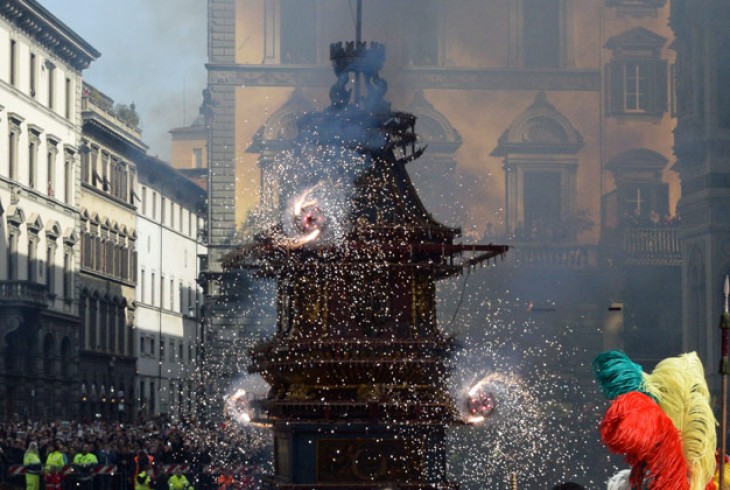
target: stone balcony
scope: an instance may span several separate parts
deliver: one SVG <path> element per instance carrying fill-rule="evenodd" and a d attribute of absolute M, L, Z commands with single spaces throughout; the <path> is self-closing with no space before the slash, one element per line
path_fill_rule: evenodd
<path fill-rule="evenodd" d="M 47 286 L 43 284 L 27 281 L 13 280 L 15 281 L 0 281 L 0 308 L 7 307 L 25 307 L 39 309 L 44 309 L 48 307 Z"/>
<path fill-rule="evenodd" d="M 626 265 L 677 266 L 681 265 L 681 244 L 677 227 L 640 227 L 623 229 L 621 249 Z"/>

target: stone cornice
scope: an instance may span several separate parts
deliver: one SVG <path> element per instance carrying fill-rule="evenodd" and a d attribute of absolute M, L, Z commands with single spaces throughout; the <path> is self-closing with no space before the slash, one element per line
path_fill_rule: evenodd
<path fill-rule="evenodd" d="M 409 68 L 396 70 L 385 70 L 383 76 L 391 86 L 405 86 L 416 89 L 502 90 L 588 91 L 598 91 L 600 87 L 600 70 L 546 70 L 490 69 L 430 68 Z M 209 84 L 223 86 L 269 86 L 292 87 L 328 87 L 335 81 L 330 67 L 268 65 L 207 64 Z"/>
<path fill-rule="evenodd" d="M 103 140 L 105 137 L 117 144 L 120 148 L 125 149 L 135 155 L 144 155 L 149 147 L 140 139 L 108 119 L 94 111 L 84 111 L 82 114 L 84 124 L 83 129 L 84 134 L 96 133 L 96 136 Z"/>
<path fill-rule="evenodd" d="M 81 71 L 88 67 L 90 63 L 99 57 L 100 53 L 92 46 L 38 3 L 34 0 L 0 0 L 0 15 L 6 18 L 77 70 Z"/>

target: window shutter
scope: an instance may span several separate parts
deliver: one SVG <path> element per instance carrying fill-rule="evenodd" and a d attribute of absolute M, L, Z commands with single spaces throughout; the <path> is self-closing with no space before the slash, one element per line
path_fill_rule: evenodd
<path fill-rule="evenodd" d="M 668 110 L 668 62 L 664 60 L 655 60 L 653 64 L 652 76 L 653 78 L 651 86 L 653 91 L 653 102 L 651 112 L 657 114 L 662 114 Z"/>
<path fill-rule="evenodd" d="M 624 113 L 624 93 L 625 89 L 624 84 L 624 64 L 622 61 L 612 60 L 606 67 L 606 81 L 605 85 L 606 97 L 606 109 L 608 115 L 616 115 Z"/>

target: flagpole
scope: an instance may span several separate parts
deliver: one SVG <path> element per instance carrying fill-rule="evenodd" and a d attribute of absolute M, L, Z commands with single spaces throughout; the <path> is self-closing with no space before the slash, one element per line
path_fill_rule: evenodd
<path fill-rule="evenodd" d="M 729 346 L 730 328 L 730 315 L 728 305 L 728 298 L 730 294 L 730 280 L 726 274 L 723 288 L 724 298 L 724 310 L 720 322 L 720 327 L 722 332 L 721 343 L 721 357 L 719 373 L 721 376 L 721 396 L 722 400 L 721 405 L 722 409 L 720 425 L 721 437 L 721 448 L 719 462 L 719 486 L 720 490 L 725 490 L 724 479 L 724 463 L 726 452 L 727 415 L 728 403 L 727 397 L 728 381 L 728 375 L 730 371 Z"/>

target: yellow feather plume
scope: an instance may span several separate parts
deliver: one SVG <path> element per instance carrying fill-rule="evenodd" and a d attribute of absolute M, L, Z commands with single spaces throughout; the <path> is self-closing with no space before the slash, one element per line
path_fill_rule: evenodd
<path fill-rule="evenodd" d="M 646 376 L 647 391 L 657 400 L 660 406 L 681 433 L 683 444 L 683 451 L 689 470 L 690 490 L 704 490 L 707 483 L 712 479 L 715 470 L 716 420 L 710 406 L 710 394 L 704 375 L 704 369 L 696 353 L 692 352 L 676 357 L 664 359 L 655 368 L 652 373 Z"/>

